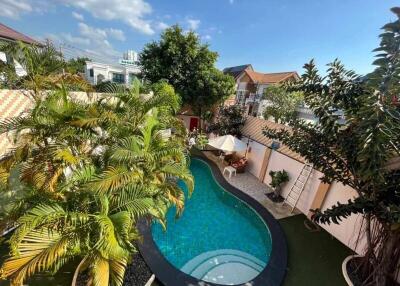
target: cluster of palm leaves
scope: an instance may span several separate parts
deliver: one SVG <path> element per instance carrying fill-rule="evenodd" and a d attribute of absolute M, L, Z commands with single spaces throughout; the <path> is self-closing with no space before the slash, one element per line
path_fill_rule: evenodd
<path fill-rule="evenodd" d="M 4 88 L 13 89 L 22 89 L 29 90 L 28 95 L 35 99 L 36 97 L 41 96 L 44 90 L 51 89 L 58 80 L 60 76 L 69 76 L 69 82 L 65 78 L 63 84 L 75 90 L 87 90 L 92 88 L 78 73 L 72 74 L 65 73 L 65 70 L 69 70 L 67 63 L 58 49 L 49 41 L 42 44 L 32 45 L 28 45 L 21 42 L 0 42 L 0 50 L 4 52 L 8 57 L 8 62 L 4 62 L 0 61 L 0 86 Z M 23 76 L 18 76 L 15 67 L 15 61 L 19 64 L 27 74 Z"/>
<path fill-rule="evenodd" d="M 14 134 L 16 147 L 7 154 L 0 163 L 0 188 L 15 194 L 11 208 L 3 218 L 3 228 L 16 227 L 10 239 L 10 256 L 0 268 L 0 277 L 10 279 L 13 285 L 20 285 L 33 274 L 40 272 L 55 272 L 72 259 L 80 258 L 79 271 L 86 271 L 89 275 L 88 285 L 122 285 L 125 269 L 135 248 L 135 241 L 140 237 L 136 228 L 136 222 L 143 217 L 157 219 L 164 224 L 165 211 L 175 204 L 178 216 L 184 207 L 184 193 L 177 183 L 178 179 L 184 181 L 190 193 L 193 188 L 193 179 L 188 167 L 188 156 L 184 146 L 185 130 L 181 123 L 174 115 L 179 107 L 179 99 L 172 87 L 165 83 L 154 84 L 149 95 L 142 95 L 137 81 L 130 90 L 115 88 L 104 94 L 93 94 L 84 101 L 72 97 L 61 78 L 54 90 L 36 102 L 32 110 L 18 117 L 0 121 L 0 133 Z M 16 172 L 20 183 L 18 189 L 11 183 L 11 178 Z"/>

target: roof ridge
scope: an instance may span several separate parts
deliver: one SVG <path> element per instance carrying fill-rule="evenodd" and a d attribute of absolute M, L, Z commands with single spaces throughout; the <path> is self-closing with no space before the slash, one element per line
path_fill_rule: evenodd
<path fill-rule="evenodd" d="M 297 73 L 296 71 L 292 71 L 278 72 L 273 72 L 269 73 L 271 72 L 266 73 L 255 71 L 249 71 L 249 72 L 261 74 L 265 75 L 280 74 L 286 74 L 293 73 Z"/>
<path fill-rule="evenodd" d="M 21 37 L 26 39 L 26 41 L 20 40 L 18 41 L 27 42 L 28 39 L 31 43 L 39 44 L 39 42 L 33 38 L 18 31 L 13 28 L 10 27 L 0 22 L 0 26 L 2 26 L 6 29 L 11 31 L 11 32 L 15 33 Z M 6 38 L 7 38 L 7 36 L 3 36 Z M 1 34 L 0 37 L 2 36 Z"/>

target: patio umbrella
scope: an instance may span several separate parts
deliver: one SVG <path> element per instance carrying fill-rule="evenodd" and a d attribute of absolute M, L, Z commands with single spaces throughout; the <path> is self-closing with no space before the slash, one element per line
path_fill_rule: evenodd
<path fill-rule="evenodd" d="M 209 140 L 208 145 L 226 152 L 236 152 L 245 151 L 247 147 L 246 143 L 231 135 L 227 135 L 223 136 L 220 136 Z"/>

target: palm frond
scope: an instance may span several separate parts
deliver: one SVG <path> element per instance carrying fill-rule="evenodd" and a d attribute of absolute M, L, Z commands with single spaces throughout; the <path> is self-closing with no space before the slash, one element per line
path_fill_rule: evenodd
<path fill-rule="evenodd" d="M 122 166 L 115 166 L 117 167 L 109 166 L 103 173 L 99 175 L 97 179 L 94 180 L 88 184 L 88 188 L 93 190 L 93 191 L 101 193 L 112 192 L 118 189 L 122 188 L 139 181 L 143 178 L 143 174 L 142 170 L 136 168 L 130 169 L 126 167 Z"/>
<path fill-rule="evenodd" d="M 64 236 L 54 230 L 44 229 L 37 230 L 33 230 L 26 234 L 23 239 L 18 245 L 18 256 L 13 256 L 5 261 L 0 270 L 2 277 L 11 277 L 13 283 L 18 285 L 35 273 L 50 270 L 67 254 L 68 247 L 74 240 L 70 235 Z"/>

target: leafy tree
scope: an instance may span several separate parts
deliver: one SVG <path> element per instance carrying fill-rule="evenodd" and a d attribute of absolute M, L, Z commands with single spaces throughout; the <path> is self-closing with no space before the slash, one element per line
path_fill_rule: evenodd
<path fill-rule="evenodd" d="M 184 194 L 174 178 L 183 179 L 191 192 L 193 188 L 193 179 L 188 168 L 187 152 L 184 145 L 185 129 L 174 115 L 179 108 L 179 99 L 172 87 L 164 82 L 152 85 L 153 96 L 139 94 L 140 88 L 136 83 L 130 90 L 116 89 L 83 102 L 73 99 L 62 81 L 57 83 L 44 99 L 38 100 L 32 110 L 16 118 L 0 120 L 0 134 L 14 134 L 16 147 L 7 154 L 0 163 L 0 184 L 3 190 L 10 190 L 10 174 L 18 167 L 22 190 L 16 191 L 22 197 L 15 197 L 12 207 L 3 221 L 9 226 L 13 225 L 17 227 L 9 240 L 11 253 L 0 269 L 1 277 L 10 279 L 13 285 L 21 285 L 33 274 L 45 271 L 55 272 L 63 265 L 75 257 L 81 260 L 77 272 L 87 270 L 90 277 L 88 284 L 101 286 L 122 285 L 125 269 L 132 253 L 136 251 L 135 241 L 138 237 L 136 222 L 145 215 L 164 223 L 165 213 L 170 206 L 176 205 L 178 215 L 183 211 Z M 168 138 L 162 137 L 162 130 L 172 128 L 176 131 Z"/>
<path fill-rule="evenodd" d="M 209 50 L 208 45 L 201 44 L 199 37 L 193 32 L 184 33 L 180 27 L 176 25 L 164 31 L 159 42 L 153 42 L 145 46 L 140 56 L 140 63 L 142 70 L 142 76 L 147 80 L 154 83 L 161 80 L 165 80 L 174 87 L 182 98 L 183 104 L 189 104 L 198 115 L 202 115 L 206 111 L 215 104 L 221 102 L 229 96 L 234 93 L 234 81 L 231 76 L 225 75 L 214 67 L 218 54 Z"/>
<path fill-rule="evenodd" d="M 338 223 L 352 214 L 359 214 L 364 217 L 365 233 L 367 240 L 367 247 L 360 273 L 364 284 L 389 285 L 395 281 L 398 270 L 400 254 L 400 170 L 387 167 L 390 160 L 400 155 L 400 111 L 391 101 L 393 94 L 398 94 L 400 62 L 400 19 L 385 25 L 376 61 L 377 68 L 372 74 L 362 78 L 351 71 L 347 71 L 338 60 L 330 64 L 327 76 L 321 77 L 313 62 L 305 65 L 306 71 L 300 82 L 289 89 L 304 92 L 304 100 L 319 119 L 319 123 L 315 126 L 299 120 L 291 120 L 292 131 L 265 129 L 264 134 L 268 137 L 279 140 L 303 156 L 325 175 L 321 181 L 329 183 L 337 181 L 353 188 L 358 193 L 358 197 L 343 204 L 339 203 L 324 211 L 314 210 L 313 220 L 322 223 Z M 346 120 L 343 125 L 338 122 L 337 110 L 343 110 Z M 392 10 L 400 17 L 400 8 Z"/>
<path fill-rule="evenodd" d="M 286 122 L 296 117 L 297 115 L 297 108 L 303 100 L 303 94 L 300 92 L 288 92 L 283 86 L 275 85 L 271 85 L 266 88 L 263 95 L 263 99 L 268 100 L 268 104 L 265 109 L 263 115 L 265 119 L 272 117 L 275 122 Z"/>
<path fill-rule="evenodd" d="M 86 62 L 89 61 L 90 61 L 90 59 L 86 57 L 76 57 L 78 58 L 73 58 L 69 59 L 66 63 L 66 70 L 70 73 L 75 74 L 80 73 L 84 73 L 85 71 Z"/>
<path fill-rule="evenodd" d="M 209 131 L 215 133 L 219 135 L 232 135 L 241 138 L 241 127 L 245 124 L 245 120 L 241 106 L 237 105 L 231 105 L 233 106 L 220 107 L 217 118 L 215 122 L 209 126 Z"/>

